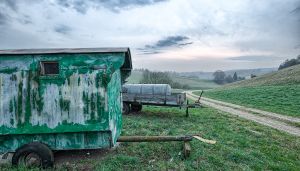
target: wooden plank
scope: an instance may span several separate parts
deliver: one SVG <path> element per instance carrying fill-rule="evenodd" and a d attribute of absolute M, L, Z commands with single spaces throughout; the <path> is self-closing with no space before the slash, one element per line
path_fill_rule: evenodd
<path fill-rule="evenodd" d="M 188 158 L 190 155 L 191 151 L 191 147 L 189 142 L 185 141 L 183 145 L 183 152 L 184 158 Z"/>
<path fill-rule="evenodd" d="M 212 140 L 205 139 L 199 136 L 192 136 L 195 138 L 203 142 L 210 144 L 216 144 L 216 141 Z"/>

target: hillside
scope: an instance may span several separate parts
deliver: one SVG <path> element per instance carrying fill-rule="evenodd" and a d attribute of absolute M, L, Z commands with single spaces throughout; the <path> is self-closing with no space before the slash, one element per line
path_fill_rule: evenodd
<path fill-rule="evenodd" d="M 300 84 L 300 65 L 296 65 L 285 69 L 274 72 L 260 76 L 252 79 L 246 80 L 241 81 L 230 84 L 225 85 L 224 88 L 236 87 L 253 86 L 259 86 L 278 85 L 283 85 Z"/>
<path fill-rule="evenodd" d="M 192 89 L 210 89 L 219 87 L 221 86 L 215 83 L 211 80 L 206 80 L 195 78 L 191 78 L 175 75 L 177 74 L 170 74 L 171 77 L 174 82 L 176 82 L 186 84 Z M 137 70 L 133 70 L 130 77 L 127 79 L 127 83 L 131 84 L 135 84 L 139 83 L 142 77 L 142 72 Z"/>
<path fill-rule="evenodd" d="M 259 109 L 292 116 L 300 117 L 300 64 L 292 67 L 258 77 L 253 79 L 241 81 L 223 86 L 219 88 L 204 92 L 204 96 L 214 99 L 220 100 L 236 104 Z"/>

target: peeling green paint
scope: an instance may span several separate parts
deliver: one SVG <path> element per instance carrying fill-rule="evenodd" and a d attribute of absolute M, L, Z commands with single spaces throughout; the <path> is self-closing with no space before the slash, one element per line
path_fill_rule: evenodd
<path fill-rule="evenodd" d="M 0 74 L 1 73 L 11 74 L 17 71 L 17 67 L 14 67 L 10 68 L 5 68 L 0 70 Z"/>
<path fill-rule="evenodd" d="M 9 151 L 13 151 L 23 144 L 36 140 L 34 137 L 39 137 L 42 142 L 50 143 L 50 147 L 57 150 L 62 149 L 80 149 L 90 147 L 94 148 L 107 147 L 115 144 L 117 139 L 121 132 L 122 121 L 121 112 L 121 84 L 130 71 L 123 71 L 120 69 L 125 61 L 125 53 L 95 53 L 91 54 L 58 54 L 36 55 L 0 55 L 0 117 L 3 118 L 0 122 L 0 153 Z M 59 61 L 59 75 L 41 75 L 40 61 Z"/>

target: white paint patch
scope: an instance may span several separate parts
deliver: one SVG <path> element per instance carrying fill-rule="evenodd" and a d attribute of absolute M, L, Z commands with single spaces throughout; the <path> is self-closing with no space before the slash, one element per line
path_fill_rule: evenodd
<path fill-rule="evenodd" d="M 45 86 L 44 92 L 42 96 L 42 100 L 44 104 L 41 114 L 36 109 L 32 109 L 31 124 L 34 125 L 46 125 L 50 128 L 54 128 L 61 124 L 64 121 L 68 123 L 79 124 L 86 125 L 86 121 L 91 119 L 91 113 L 85 114 L 84 111 L 84 107 L 87 107 L 89 112 L 91 112 L 90 104 L 92 95 L 93 94 L 99 93 L 101 97 L 106 95 L 105 89 L 100 87 L 98 89 L 96 86 L 96 76 L 99 71 L 93 71 L 95 72 L 85 74 L 81 74 L 75 73 L 69 77 L 69 82 L 67 78 L 64 84 L 60 86 L 59 85 L 47 83 Z M 68 110 L 62 109 L 60 103 L 60 99 L 69 102 L 69 106 Z M 89 105 L 85 106 L 83 98 L 84 92 L 89 100 Z M 97 109 L 99 106 L 95 105 L 94 113 L 95 115 L 95 119 L 99 119 Z M 92 101 L 96 102 L 96 96 Z"/>
<path fill-rule="evenodd" d="M 27 77 L 27 75 L 25 71 L 24 74 L 24 78 L 22 78 L 22 74 L 20 70 L 19 72 L 15 72 L 14 74 L 5 74 L 1 73 L 0 76 L 0 115 L 1 119 L 0 122 L 0 126 L 5 126 L 11 128 L 16 128 L 18 120 L 20 120 L 23 124 L 25 120 L 25 104 L 26 100 L 24 100 L 26 95 Z M 23 92 L 22 100 L 23 98 L 22 106 L 16 106 L 18 102 L 19 84 L 23 83 L 22 94 Z M 23 110 L 21 111 L 20 116 L 17 116 L 17 112 L 18 108 L 22 108 Z"/>
<path fill-rule="evenodd" d="M 0 70 L 3 69 L 12 68 L 16 68 L 20 71 L 28 71 L 31 63 L 33 62 L 33 59 L 29 57 L 25 57 L 21 60 L 1 60 Z"/>
<path fill-rule="evenodd" d="M 46 86 L 43 96 L 42 95 L 44 104 L 42 111 L 40 115 L 39 112 L 32 110 L 32 112 L 31 121 L 32 125 L 41 125 L 45 124 L 49 127 L 52 128 L 56 127 L 58 123 L 57 122 L 61 116 L 61 111 L 59 105 L 59 88 L 58 86 L 54 84 L 51 84 Z M 62 121 L 61 119 L 60 122 Z"/>
<path fill-rule="evenodd" d="M 91 107 L 90 103 L 93 101 L 96 105 L 97 100 L 96 95 L 98 93 L 102 100 L 107 97 L 105 89 L 101 87 L 97 88 L 96 85 L 96 76 L 99 71 L 95 71 L 91 73 L 83 74 L 75 73 L 69 77 L 69 81 L 66 79 L 63 85 L 52 84 L 50 83 L 45 83 L 45 85 L 40 85 L 33 80 L 30 80 L 30 92 L 31 114 L 29 122 L 33 125 L 38 125 L 40 126 L 45 125 L 50 128 L 54 128 L 61 124 L 64 122 L 76 124 L 86 124 L 86 121 L 91 119 Z M 25 123 L 26 106 L 28 95 L 28 72 L 23 70 L 23 78 L 21 70 L 12 74 L 8 74 L 0 73 L 0 126 L 4 126 L 10 128 L 17 128 L 17 123 Z M 69 102 L 68 110 L 62 109 L 60 103 L 61 100 Z M 38 100 L 41 99 L 44 104 L 42 110 L 38 112 Z M 97 111 L 99 106 L 95 105 L 94 111 L 95 119 L 100 119 Z M 88 106 L 85 106 L 83 99 L 83 92 L 88 99 Z M 88 107 L 89 114 L 84 114 L 84 107 Z M 42 94 L 39 93 L 41 90 L 39 86 L 44 86 Z M 22 84 L 22 89 L 19 91 L 19 85 Z M 105 106 L 107 106 L 107 102 L 105 99 Z M 92 93 L 94 97 L 92 100 Z M 22 102 L 19 102 L 21 98 Z"/>

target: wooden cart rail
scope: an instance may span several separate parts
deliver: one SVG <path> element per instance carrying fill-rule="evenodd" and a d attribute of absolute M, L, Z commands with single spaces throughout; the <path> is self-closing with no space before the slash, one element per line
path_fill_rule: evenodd
<path fill-rule="evenodd" d="M 180 141 L 184 142 L 183 147 L 183 154 L 184 158 L 190 157 L 189 156 L 191 152 L 191 147 L 189 143 L 191 141 L 195 138 L 196 139 L 205 143 L 211 144 L 215 144 L 216 142 L 216 141 L 204 139 L 198 135 L 186 135 L 182 136 L 120 136 L 117 141 L 118 142 L 165 142 L 176 141 Z"/>

